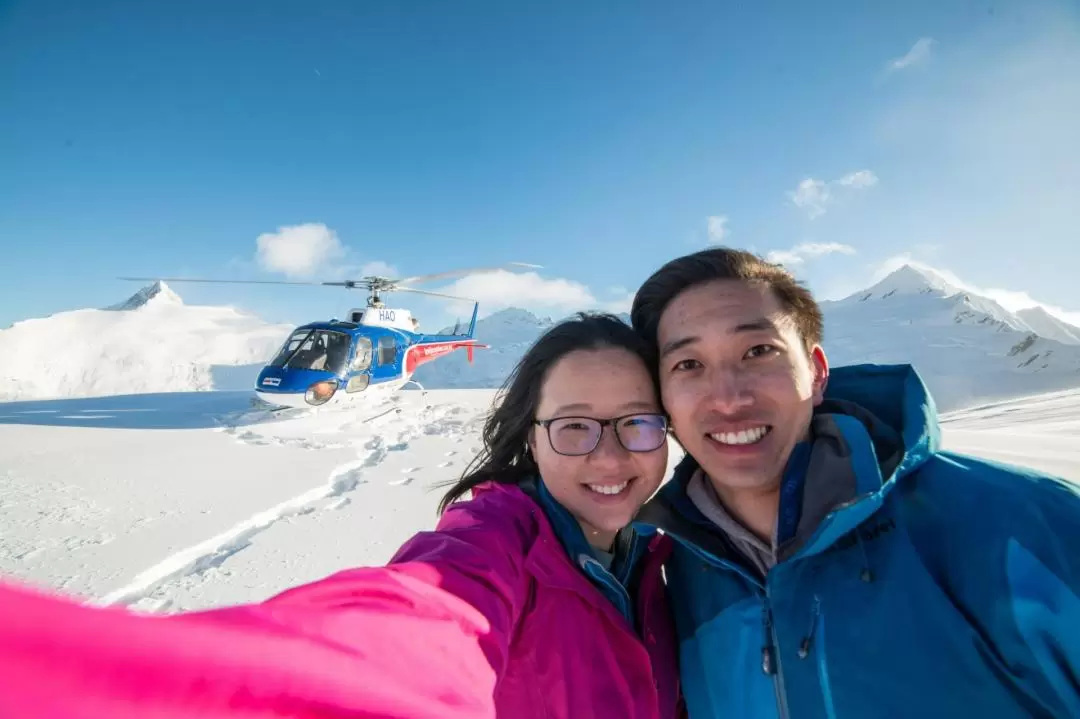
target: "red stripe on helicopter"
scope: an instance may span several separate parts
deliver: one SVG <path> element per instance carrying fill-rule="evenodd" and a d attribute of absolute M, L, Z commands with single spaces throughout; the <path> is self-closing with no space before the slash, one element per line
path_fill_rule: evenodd
<path fill-rule="evenodd" d="M 475 347 L 486 347 L 476 344 L 475 340 L 468 341 L 456 341 L 413 345 L 407 349 L 405 357 L 405 366 L 404 371 L 406 376 L 410 375 L 421 365 L 450 353 L 457 349 Z"/>

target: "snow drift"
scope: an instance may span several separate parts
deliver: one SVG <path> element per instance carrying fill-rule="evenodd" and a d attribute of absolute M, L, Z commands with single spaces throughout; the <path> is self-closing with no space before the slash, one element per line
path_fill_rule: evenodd
<path fill-rule="evenodd" d="M 0 332 L 0 400 L 89 396 L 236 388 L 250 389 L 256 369 L 243 366 L 260 365 L 270 359 L 291 328 L 283 325 L 273 325 L 229 307 L 188 306 L 164 283 L 158 282 L 143 288 L 123 302 L 104 309 L 85 309 L 59 313 L 45 318 L 22 321 Z"/>

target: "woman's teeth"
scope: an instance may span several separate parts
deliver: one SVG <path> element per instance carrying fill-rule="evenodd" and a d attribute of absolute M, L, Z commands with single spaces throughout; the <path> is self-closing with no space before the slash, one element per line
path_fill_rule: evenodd
<path fill-rule="evenodd" d="M 591 484 L 585 485 L 591 490 L 598 493 L 606 495 L 616 495 L 623 491 L 629 485 L 629 480 L 617 485 L 597 485 Z"/>
<path fill-rule="evenodd" d="M 722 444 L 733 445 L 744 445 L 756 443 L 766 436 L 771 428 L 767 426 L 763 426 L 738 432 L 712 433 L 708 435 L 713 440 Z"/>

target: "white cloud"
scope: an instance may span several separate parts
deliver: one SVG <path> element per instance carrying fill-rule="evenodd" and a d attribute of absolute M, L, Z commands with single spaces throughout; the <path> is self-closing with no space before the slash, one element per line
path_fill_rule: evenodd
<path fill-rule="evenodd" d="M 612 300 L 607 301 L 600 304 L 599 309 L 614 313 L 629 313 L 631 309 L 635 293 L 624 291 L 622 295 Z"/>
<path fill-rule="evenodd" d="M 709 241 L 714 244 L 720 244 L 728 233 L 726 226 L 729 220 L 728 216 L 723 215 L 717 216 L 709 216 L 707 219 L 707 228 Z"/>
<path fill-rule="evenodd" d="M 599 304 L 588 287 L 577 282 L 561 278 L 551 279 L 542 278 L 535 272 L 516 273 L 503 270 L 467 275 L 439 289 L 437 291 L 477 300 L 490 310 L 514 306 L 526 309 L 556 309 L 569 311 L 599 306 Z"/>
<path fill-rule="evenodd" d="M 839 180 L 839 184 L 856 189 L 860 189 L 872 186 L 878 183 L 878 177 L 871 171 L 867 170 L 861 170 L 847 174 Z"/>
<path fill-rule="evenodd" d="M 1014 312 L 1035 307 L 1040 307 L 1050 314 L 1065 322 L 1080 327 L 1080 312 L 1070 311 L 1063 308 L 1038 301 L 1025 291 L 980 287 L 962 279 L 954 272 L 946 268 L 932 266 L 914 259 L 910 253 L 902 253 L 888 258 L 876 267 L 870 284 L 876 283 L 900 267 L 907 265 L 935 273 L 959 290 L 982 296 L 993 300 L 1010 312 Z"/>
<path fill-rule="evenodd" d="M 800 182 L 796 190 L 790 194 L 793 202 L 796 206 L 807 210 L 809 217 L 813 219 L 825 213 L 830 196 L 828 185 L 823 181 L 812 178 L 807 178 Z"/>
<path fill-rule="evenodd" d="M 256 240 L 256 259 L 261 268 L 269 271 L 282 273 L 290 277 L 310 277 L 334 262 L 343 258 L 346 252 L 335 232 L 322 223 L 308 223 L 299 225 L 279 227 L 276 233 L 262 233 Z"/>
<path fill-rule="evenodd" d="M 787 250 L 777 250 L 769 252 L 766 257 L 770 262 L 788 265 L 802 264 L 806 258 L 812 258 L 837 253 L 851 255 L 857 251 L 851 246 L 835 242 L 827 243 L 801 243 Z"/>
<path fill-rule="evenodd" d="M 870 170 L 860 170 L 846 174 L 838 180 L 830 182 L 813 178 L 807 178 L 801 181 L 795 190 L 789 193 L 793 204 L 807 212 L 809 219 L 814 219 L 824 214 L 827 210 L 827 206 L 835 201 L 834 188 L 841 187 L 851 190 L 861 190 L 878 184 L 878 177 Z"/>
<path fill-rule="evenodd" d="M 400 274 L 396 268 L 386 262 L 380 261 L 372 261 L 361 265 L 359 272 L 362 277 L 373 276 L 388 277 L 392 279 L 397 278 Z"/>
<path fill-rule="evenodd" d="M 902 70 L 912 66 L 918 65 L 926 62 L 930 57 L 932 49 L 936 42 L 933 38 L 924 37 L 917 40 L 908 52 L 901 57 L 890 60 L 885 69 L 889 72 L 894 72 Z"/>

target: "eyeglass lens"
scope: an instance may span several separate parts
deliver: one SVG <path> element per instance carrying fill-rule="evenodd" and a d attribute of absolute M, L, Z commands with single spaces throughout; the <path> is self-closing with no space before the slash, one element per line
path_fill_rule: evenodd
<path fill-rule="evenodd" d="M 590 453 L 597 447 L 602 434 L 603 426 L 599 420 L 581 417 L 563 417 L 552 420 L 548 428 L 552 448 L 559 453 L 569 455 L 581 455 Z M 620 444 L 630 452 L 645 452 L 657 449 L 666 441 L 666 420 L 662 415 L 642 414 L 620 418 L 615 424 L 615 433 Z"/>

